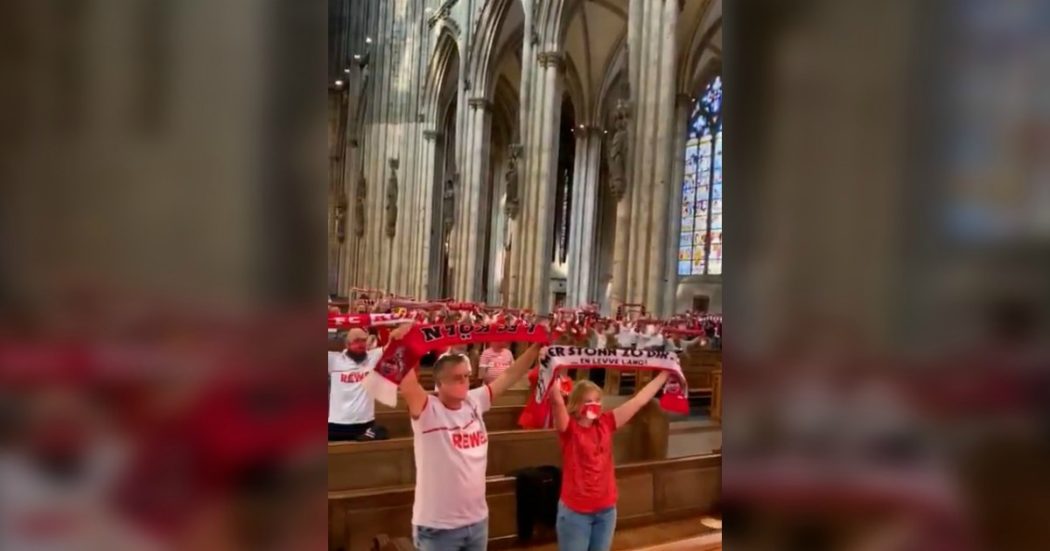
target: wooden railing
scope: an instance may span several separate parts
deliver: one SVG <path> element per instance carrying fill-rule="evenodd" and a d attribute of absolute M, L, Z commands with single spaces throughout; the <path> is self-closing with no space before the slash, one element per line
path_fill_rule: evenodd
<path fill-rule="evenodd" d="M 694 516 L 710 512 L 720 495 L 721 455 L 713 454 L 673 459 L 622 464 L 615 469 L 619 494 L 617 528 L 628 528 Z M 329 523 L 329 551 L 353 551 L 371 549 L 377 535 L 383 534 L 389 539 L 411 537 L 411 517 L 414 489 L 410 484 L 394 488 L 332 491 L 328 495 Z M 489 509 L 489 533 L 491 550 L 517 545 L 515 478 L 508 476 L 494 476 L 486 479 L 486 492 Z"/>

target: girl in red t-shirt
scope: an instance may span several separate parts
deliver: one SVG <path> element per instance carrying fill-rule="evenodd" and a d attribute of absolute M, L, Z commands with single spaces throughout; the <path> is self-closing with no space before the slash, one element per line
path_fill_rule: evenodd
<path fill-rule="evenodd" d="M 613 462 L 613 432 L 624 425 L 647 403 L 652 399 L 667 380 L 667 373 L 663 371 L 625 403 L 611 411 L 603 412 L 601 406 L 602 390 L 590 381 L 579 381 L 572 392 L 567 407 L 560 392 L 550 392 L 550 398 L 555 428 L 560 432 L 559 438 L 562 449 L 562 483 L 556 527 L 559 551 L 607 551 L 611 547 L 616 521 L 617 490 Z"/>

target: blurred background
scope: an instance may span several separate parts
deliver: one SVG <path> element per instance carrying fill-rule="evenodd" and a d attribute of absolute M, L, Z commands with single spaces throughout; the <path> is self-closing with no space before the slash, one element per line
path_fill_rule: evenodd
<path fill-rule="evenodd" d="M 726 3 L 725 90 L 727 226 L 725 308 L 724 490 L 726 549 L 1046 549 L 1050 526 L 1044 519 L 1050 484 L 1047 474 L 1048 308 L 1050 304 L 1050 106 L 1047 102 L 1050 3 L 1035 1 L 871 2 L 738 0 Z"/>
<path fill-rule="evenodd" d="M 0 10 L 0 267 L 0 549 L 311 549 L 325 546 L 325 381 L 306 371 L 324 345 L 320 306 L 325 294 L 326 62 L 326 5 L 318 2 L 157 0 L 31 0 L 4 3 Z"/>

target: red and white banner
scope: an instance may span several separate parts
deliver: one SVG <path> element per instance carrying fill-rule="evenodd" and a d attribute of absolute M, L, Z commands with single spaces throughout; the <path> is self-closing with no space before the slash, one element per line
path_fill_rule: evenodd
<path fill-rule="evenodd" d="M 521 323 L 512 325 L 500 324 L 450 324 L 416 325 L 402 338 L 388 344 L 374 371 L 370 373 L 363 383 L 365 389 L 379 402 L 389 406 L 396 405 L 397 389 L 406 374 L 417 367 L 421 358 L 429 351 L 474 343 L 513 342 L 548 343 L 551 337 L 545 326 Z"/>
<path fill-rule="evenodd" d="M 546 399 L 549 388 L 556 379 L 555 374 L 562 370 L 577 368 L 596 368 L 626 371 L 645 370 L 666 371 L 671 375 L 663 389 L 663 395 L 660 400 L 661 407 L 668 411 L 681 414 L 688 414 L 688 405 L 686 381 L 676 354 L 672 352 L 616 348 L 591 348 L 568 346 L 549 346 L 541 355 L 538 383 L 532 399 L 538 403 Z"/>

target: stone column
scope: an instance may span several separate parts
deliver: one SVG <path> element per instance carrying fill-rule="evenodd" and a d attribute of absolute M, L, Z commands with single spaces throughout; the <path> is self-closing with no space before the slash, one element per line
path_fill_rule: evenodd
<path fill-rule="evenodd" d="M 420 201 L 421 210 L 417 213 L 421 220 L 415 246 L 412 252 L 415 264 L 413 296 L 420 297 L 427 297 L 431 275 L 434 268 L 431 261 L 431 245 L 435 231 L 434 220 L 439 199 L 434 190 L 440 191 L 440 183 L 437 179 L 435 154 L 437 140 L 441 139 L 441 133 L 433 130 L 425 130 L 423 134 L 424 144 L 422 155 L 421 169 L 419 173 L 421 194 Z"/>
<path fill-rule="evenodd" d="M 598 200 L 598 188 L 603 130 L 598 126 L 586 124 L 576 130 L 576 163 L 574 175 L 568 268 L 567 297 L 568 306 L 575 307 L 588 301 L 591 294 L 592 275 L 594 270 L 597 250 L 596 227 L 596 211 Z"/>
<path fill-rule="evenodd" d="M 666 226 L 669 212 L 673 151 L 673 107 L 675 83 L 675 35 L 679 5 L 676 0 L 655 0 L 639 5 L 632 3 L 632 16 L 640 14 L 640 20 L 628 23 L 638 28 L 629 28 L 628 37 L 637 40 L 629 45 L 631 62 L 637 61 L 637 67 L 630 68 L 633 113 L 632 160 L 631 179 L 628 192 L 628 208 L 618 208 L 617 248 L 614 260 L 614 306 L 621 302 L 642 303 L 657 316 L 663 311 L 664 269 L 666 263 L 667 235 Z M 621 230 L 619 225 L 628 221 L 628 228 Z M 621 231 L 627 231 L 627 236 L 620 236 Z"/>
<path fill-rule="evenodd" d="M 523 257 L 525 235 L 524 222 L 529 213 L 524 212 L 529 191 L 530 154 L 533 113 L 532 98 L 535 85 L 535 70 L 536 66 L 535 49 L 538 45 L 538 38 L 535 32 L 534 2 L 522 2 L 524 19 L 523 24 L 524 31 L 522 39 L 521 54 L 522 65 L 519 92 L 519 136 L 522 147 L 518 159 L 519 185 L 518 193 L 519 205 L 517 215 L 508 220 L 511 247 L 505 275 L 507 292 L 507 305 L 513 307 L 522 307 Z"/>
<path fill-rule="evenodd" d="M 631 154 L 634 149 L 630 139 L 634 125 L 632 114 L 627 102 L 621 102 L 616 106 L 618 123 L 623 126 L 613 128 L 612 147 L 618 139 L 624 165 L 616 169 L 623 173 L 624 180 L 619 188 L 613 185 L 613 172 L 611 150 L 606 152 L 610 165 L 610 197 L 616 201 L 614 244 L 611 268 L 612 275 L 609 305 L 612 310 L 627 302 L 627 282 L 631 227 L 633 205 L 632 198 L 636 183 L 633 179 L 633 163 Z M 616 135 L 622 133 L 621 137 Z"/>
<path fill-rule="evenodd" d="M 491 104 L 486 98 L 469 98 L 466 123 L 467 139 L 464 144 L 465 148 L 463 182 L 462 188 L 463 194 L 460 209 L 462 225 L 456 240 L 458 249 L 459 267 L 455 274 L 455 298 L 462 300 L 479 300 L 481 265 L 478 257 L 483 245 L 480 241 L 487 220 L 478 209 L 482 203 L 488 169 L 491 123 Z"/>
<path fill-rule="evenodd" d="M 630 226 L 626 229 L 627 251 L 623 261 L 626 265 L 624 302 L 635 303 L 639 301 L 636 289 L 641 266 L 635 266 L 639 255 L 641 233 L 647 230 L 645 216 L 648 205 L 643 205 L 640 190 L 647 184 L 646 169 L 651 167 L 651 159 L 647 163 L 646 154 L 650 150 L 645 146 L 653 139 L 647 135 L 651 125 L 649 103 L 651 88 L 657 77 L 653 72 L 655 64 L 651 58 L 652 17 L 653 5 L 660 0 L 640 0 L 641 6 L 637 7 L 637 20 L 629 22 L 637 25 L 634 35 L 636 42 L 628 44 L 629 52 L 636 64 L 633 70 L 629 69 L 632 117 L 631 150 L 631 176 L 626 198 L 631 208 Z"/>
<path fill-rule="evenodd" d="M 645 305 L 658 316 L 663 316 L 663 292 L 669 285 L 669 274 L 665 271 L 667 247 L 668 206 L 671 184 L 673 158 L 681 157 L 682 149 L 675 149 L 675 124 L 676 50 L 676 32 L 679 9 L 678 0 L 664 0 L 658 37 L 660 41 L 660 81 L 653 91 L 656 98 L 656 140 L 653 145 L 655 156 L 652 207 L 652 231 L 648 232 L 649 241 L 645 250 L 648 254 L 644 264 L 648 272 L 644 300 Z"/>
<path fill-rule="evenodd" d="M 687 139 L 688 121 L 693 105 L 692 97 L 687 94 L 678 94 L 675 98 L 675 112 L 673 124 L 674 142 L 672 150 L 672 169 L 671 184 L 668 203 L 668 230 L 665 249 L 667 256 L 663 269 L 670 279 L 663 289 L 663 312 L 666 316 L 674 313 L 675 309 L 679 279 L 678 272 L 678 252 L 681 230 L 682 186 L 684 178 L 684 152 Z"/>
<path fill-rule="evenodd" d="M 525 305 L 539 312 L 548 312 L 550 305 L 550 252 L 552 244 L 552 220 L 559 136 L 558 127 L 561 104 L 561 73 L 564 69 L 562 52 L 547 51 L 537 54 L 536 81 L 537 85 L 534 105 L 539 113 L 537 127 L 533 130 L 530 158 L 535 157 L 529 178 L 532 189 L 530 196 L 534 223 L 532 227 L 534 235 L 527 252 L 527 262 L 522 271 L 527 280 Z"/>
<path fill-rule="evenodd" d="M 541 69 L 536 59 L 528 59 L 531 69 L 522 85 L 522 99 L 521 108 L 523 116 L 522 132 L 523 140 L 523 151 L 520 164 L 522 177 L 520 207 L 518 217 L 515 221 L 512 237 L 512 252 L 509 277 L 510 306 L 523 308 L 529 306 L 529 271 L 532 265 L 530 253 L 535 235 L 535 200 L 533 196 L 537 186 L 534 181 L 537 173 L 537 160 L 536 137 L 542 114 L 538 95 L 541 89 L 540 82 Z M 526 44 L 530 39 L 526 36 Z"/>

